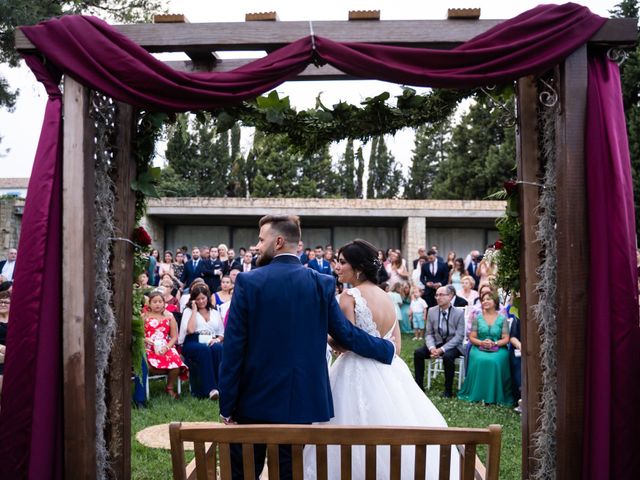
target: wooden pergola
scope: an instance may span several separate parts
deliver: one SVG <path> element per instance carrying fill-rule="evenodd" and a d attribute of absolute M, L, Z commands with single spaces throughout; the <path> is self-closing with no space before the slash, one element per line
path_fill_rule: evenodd
<path fill-rule="evenodd" d="M 587 48 L 631 47 L 637 40 L 637 19 L 610 19 L 592 39 L 555 68 L 560 105 L 556 117 L 557 207 L 558 342 L 557 361 L 557 479 L 579 479 L 582 472 L 584 386 L 588 276 L 588 261 L 574 261 L 589 258 L 586 207 L 584 145 L 587 80 Z M 95 276 L 93 258 L 93 123 L 89 118 L 89 91 L 67 75 L 64 80 L 63 242 L 63 334 L 65 478 L 95 478 L 96 472 L 95 437 L 95 352 L 93 306 Z M 450 49 L 494 27 L 501 20 L 453 20 L 369 21 L 268 22 L 122 25 L 115 28 L 150 52 L 185 52 L 191 61 L 168 62 L 173 68 L 189 71 L 229 71 L 251 60 L 218 60 L 215 51 L 271 51 L 310 34 L 311 25 L 315 34 L 340 42 L 363 42 L 411 47 Z M 115 310 L 119 325 L 111 356 L 108 389 L 109 417 L 107 435 L 114 478 L 130 479 L 131 431 L 130 412 L 131 394 L 131 313 L 132 246 L 118 241 L 113 246 L 112 274 L 115 287 Z M 540 340 L 531 307 L 536 304 L 536 270 L 543 256 L 535 236 L 539 189 L 519 187 L 522 234 L 521 280 L 523 356 L 522 479 L 534 470 L 531 445 L 539 412 L 541 374 L 539 360 Z M 527 77 L 517 80 L 517 160 L 518 180 L 539 184 L 542 171 L 538 125 L 539 93 L 536 78 Z M 119 103 L 114 169 L 117 173 L 116 229 L 128 233 L 134 228 L 135 199 L 130 187 L 136 168 L 131 156 L 134 131 L 134 108 Z M 329 66 L 318 68 L 310 66 L 296 80 L 349 79 L 341 72 Z M 18 29 L 15 43 L 20 52 L 34 52 L 34 47 Z"/>

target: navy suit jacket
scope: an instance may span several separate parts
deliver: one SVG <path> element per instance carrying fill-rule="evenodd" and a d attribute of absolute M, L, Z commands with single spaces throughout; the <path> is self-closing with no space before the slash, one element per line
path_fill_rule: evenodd
<path fill-rule="evenodd" d="M 308 262 L 308 267 L 320 273 L 328 275 L 332 275 L 332 272 L 330 266 L 330 262 L 326 260 L 323 259 L 323 264 L 321 269 L 318 260 L 315 258 L 309 261 Z"/>
<path fill-rule="evenodd" d="M 202 277 L 202 273 L 205 267 L 205 260 L 199 259 L 198 263 L 196 268 L 194 270 L 193 262 L 189 261 L 185 263 L 183 273 L 181 279 L 181 281 L 187 289 L 195 279 Z"/>
<path fill-rule="evenodd" d="M 424 263 L 421 270 L 420 280 L 425 286 L 423 297 L 430 308 L 436 304 L 435 296 L 436 288 L 431 288 L 426 286 L 427 282 L 439 283 L 443 286 L 448 284 L 449 269 L 447 264 L 443 261 L 437 260 L 437 268 L 434 276 L 431 272 L 431 267 L 432 263 Z"/>
<path fill-rule="evenodd" d="M 268 265 L 237 276 L 226 328 L 219 386 L 221 415 L 258 423 L 283 423 L 302 424 L 328 421 L 334 414 L 326 357 L 327 333 L 340 344 L 360 355 L 390 364 L 394 355 L 394 348 L 391 342 L 370 336 L 350 323 L 343 315 L 335 298 L 335 279 L 303 267 L 297 257 L 290 255 L 278 256 Z"/>

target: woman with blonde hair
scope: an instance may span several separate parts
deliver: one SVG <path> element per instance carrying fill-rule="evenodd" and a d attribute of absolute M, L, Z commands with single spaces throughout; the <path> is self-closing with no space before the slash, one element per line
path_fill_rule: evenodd
<path fill-rule="evenodd" d="M 389 263 L 386 267 L 386 269 L 388 276 L 388 283 L 392 288 L 397 283 L 403 282 L 408 280 L 409 276 L 400 251 L 398 250 L 390 250 Z"/>

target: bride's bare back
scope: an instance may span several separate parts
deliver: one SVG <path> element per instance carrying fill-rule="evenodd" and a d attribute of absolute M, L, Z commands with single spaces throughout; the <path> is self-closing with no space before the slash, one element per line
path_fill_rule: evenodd
<path fill-rule="evenodd" d="M 396 346 L 396 353 L 399 354 L 401 346 L 401 338 L 399 326 L 396 322 L 396 313 L 395 308 L 388 294 L 368 280 L 357 287 L 372 313 L 372 318 L 381 337 L 385 335 L 394 327 L 393 335 Z M 350 295 L 345 292 L 341 294 L 339 303 L 342 311 L 349 320 L 355 324 L 355 299 Z"/>

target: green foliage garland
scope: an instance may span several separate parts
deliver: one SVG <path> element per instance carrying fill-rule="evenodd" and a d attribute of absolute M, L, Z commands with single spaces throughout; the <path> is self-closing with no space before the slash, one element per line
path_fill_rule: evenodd
<path fill-rule="evenodd" d="M 497 251 L 495 256 L 498 266 L 498 271 L 496 281 L 496 285 L 508 293 L 515 293 L 519 292 L 520 284 L 520 260 L 521 224 L 519 218 L 519 199 L 515 181 L 512 180 L 505 183 L 505 189 L 492 196 L 494 198 L 505 198 L 507 203 L 506 207 L 505 214 L 496 220 L 496 226 L 500 235 L 500 239 L 496 242 L 495 247 Z"/>
<path fill-rule="evenodd" d="M 436 124 L 447 118 L 454 112 L 460 101 L 472 95 L 472 91 L 438 89 L 424 95 L 418 95 L 414 89 L 405 87 L 401 95 L 397 96 L 395 106 L 387 105 L 391 93 L 385 92 L 363 101 L 360 106 L 339 102 L 331 108 L 326 107 L 318 96 L 315 108 L 297 112 L 290 104 L 288 97 L 280 98 L 277 92 L 273 91 L 250 102 L 245 102 L 239 106 L 213 111 L 217 121 L 218 132 L 229 129 L 238 121 L 247 126 L 251 126 L 262 132 L 269 134 L 286 134 L 293 145 L 305 152 L 315 152 L 332 142 L 348 139 L 366 141 L 376 136 L 395 133 L 403 128 L 410 127 L 414 128 L 427 123 Z"/>

